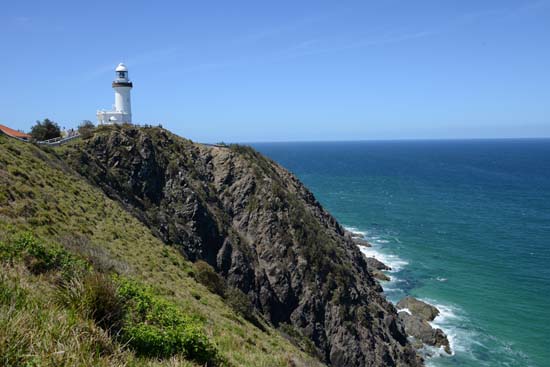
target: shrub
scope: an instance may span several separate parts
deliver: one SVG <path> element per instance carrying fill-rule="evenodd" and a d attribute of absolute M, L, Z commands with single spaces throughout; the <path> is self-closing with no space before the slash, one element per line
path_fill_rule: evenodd
<path fill-rule="evenodd" d="M 281 323 L 279 326 L 279 330 L 284 337 L 291 342 L 296 346 L 310 355 L 322 360 L 323 356 L 312 341 L 312 340 L 305 336 L 304 336 L 302 332 L 294 326 L 290 324 L 286 323 Z"/>
<path fill-rule="evenodd" d="M 226 286 L 224 281 L 214 270 L 209 264 L 201 260 L 199 260 L 193 264 L 194 270 L 194 276 L 196 280 L 208 288 L 210 291 L 223 297 L 225 293 Z"/>
<path fill-rule="evenodd" d="M 94 130 L 95 130 L 95 126 L 92 122 L 88 120 L 84 120 L 77 128 L 79 133 L 83 139 L 87 139 L 93 136 Z"/>
<path fill-rule="evenodd" d="M 224 296 L 227 304 L 237 313 L 263 331 L 265 331 L 265 326 L 261 322 L 257 315 L 253 306 L 248 296 L 239 289 L 232 287 L 227 287 Z"/>
<path fill-rule="evenodd" d="M 108 276 L 97 273 L 89 273 L 81 277 L 74 277 L 64 282 L 60 285 L 56 295 L 58 302 L 67 307 L 77 310 L 85 318 L 92 319 L 100 327 L 116 335 L 121 330 L 123 317 L 125 312 L 123 300 L 118 294 L 116 285 Z"/>
<path fill-rule="evenodd" d="M 229 147 L 233 152 L 240 154 L 254 156 L 255 154 L 255 150 L 251 147 L 247 145 L 235 144 L 229 144 L 228 148 Z"/>
<path fill-rule="evenodd" d="M 70 276 L 79 273 L 84 272 L 88 267 L 85 261 L 76 257 L 57 245 L 51 245 L 47 247 L 38 241 L 31 233 L 26 232 L 21 234 L 16 235 L 14 239 L 7 243 L 0 243 L 0 260 L 10 263 L 17 259 L 22 259 L 29 270 L 35 274 L 39 274 L 53 270 L 60 270 L 66 276 Z"/>
<path fill-rule="evenodd" d="M 215 271 L 207 262 L 200 260 L 193 264 L 194 270 L 193 275 L 196 280 L 208 288 L 213 293 L 217 294 L 222 297 L 231 308 L 237 313 L 260 329 L 265 331 L 265 327 L 261 322 L 257 315 L 251 302 L 247 295 L 243 293 L 240 289 L 233 287 L 227 286 L 223 278 L 215 272 Z"/>
<path fill-rule="evenodd" d="M 36 124 L 31 128 L 31 134 L 32 138 L 38 141 L 42 141 L 54 138 L 61 136 L 61 132 L 60 128 L 58 124 L 46 118 L 41 122 L 36 120 Z"/>
<path fill-rule="evenodd" d="M 122 337 L 127 344 L 139 354 L 154 357 L 168 357 L 180 353 L 201 364 L 210 363 L 216 363 L 220 361 L 217 350 L 204 333 L 200 321 L 181 313 L 175 305 L 155 295 L 149 290 L 131 281 L 119 278 L 119 284 L 118 291 L 125 303 L 126 311 L 123 327 L 121 333 Z"/>
<path fill-rule="evenodd" d="M 37 278 L 32 276 L 19 264 L 14 267 L 5 264 L 0 266 L 0 366 L 57 366 L 61 367 L 78 366 L 126 366 L 133 356 L 105 332 L 92 323 L 67 309 L 53 304 L 51 296 L 51 289 L 48 278 Z"/>

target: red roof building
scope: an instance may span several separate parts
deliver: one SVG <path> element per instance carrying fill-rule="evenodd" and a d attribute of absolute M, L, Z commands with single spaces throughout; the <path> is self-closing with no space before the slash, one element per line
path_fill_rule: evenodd
<path fill-rule="evenodd" d="M 22 132 L 12 129 L 6 126 L 0 124 L 0 132 L 11 137 L 17 138 L 20 139 L 28 140 L 32 137 L 31 136 Z"/>

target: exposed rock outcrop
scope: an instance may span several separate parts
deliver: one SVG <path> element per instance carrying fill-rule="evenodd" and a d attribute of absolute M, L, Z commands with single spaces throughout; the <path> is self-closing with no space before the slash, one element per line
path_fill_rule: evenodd
<path fill-rule="evenodd" d="M 363 235 L 359 233 L 356 233 L 346 230 L 345 229 L 344 234 L 345 236 L 353 241 L 356 245 L 361 246 L 368 247 L 372 247 L 372 245 L 365 239 Z"/>
<path fill-rule="evenodd" d="M 390 277 L 381 271 L 377 270 L 372 270 L 373 277 L 379 280 L 384 281 L 390 281 L 391 279 Z"/>
<path fill-rule="evenodd" d="M 382 281 L 389 281 L 392 279 L 382 271 L 387 270 L 391 270 L 391 268 L 377 259 L 370 257 L 366 257 L 367 266 L 375 278 Z"/>
<path fill-rule="evenodd" d="M 443 347 L 447 354 L 451 354 L 451 350 L 449 342 L 446 336 L 442 330 L 438 328 L 433 328 L 427 321 L 416 316 L 412 315 L 402 310 L 399 314 L 400 320 L 404 323 L 405 329 L 408 335 L 412 336 L 419 340 L 426 345 L 438 347 Z"/>
<path fill-rule="evenodd" d="M 423 343 L 430 346 L 441 347 L 449 354 L 452 352 L 446 335 L 441 329 L 432 327 L 428 322 L 434 320 L 440 313 L 437 308 L 425 302 L 419 300 L 413 297 L 408 296 L 396 303 L 399 311 L 399 318 L 403 323 L 407 334 L 414 337 Z M 416 345 L 417 349 L 423 345 Z"/>
<path fill-rule="evenodd" d="M 439 314 L 439 310 L 435 307 L 425 302 L 419 300 L 413 297 L 408 296 L 400 300 L 397 304 L 397 309 L 407 309 L 414 315 L 424 320 L 429 321 L 433 321 Z"/>
<path fill-rule="evenodd" d="M 391 267 L 387 266 L 387 265 L 380 261 L 375 258 L 371 257 L 368 257 L 366 258 L 367 266 L 370 268 L 381 271 L 387 270 L 391 270 Z"/>
<path fill-rule="evenodd" d="M 77 170 L 136 216 L 166 243 L 177 247 L 191 260 L 203 259 L 212 265 L 228 282 L 248 295 L 256 308 L 275 325 L 290 324 L 313 342 L 325 361 L 334 366 L 421 366 L 422 362 L 409 342 L 394 306 L 386 300 L 365 259 L 355 242 L 302 184 L 291 173 L 248 147 L 209 147 L 187 141 L 160 129 L 115 126 L 100 128 L 92 138 L 66 149 L 66 159 Z"/>

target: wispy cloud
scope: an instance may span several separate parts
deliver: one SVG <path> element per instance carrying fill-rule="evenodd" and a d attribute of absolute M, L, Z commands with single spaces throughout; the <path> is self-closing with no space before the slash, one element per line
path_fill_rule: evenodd
<path fill-rule="evenodd" d="M 349 50 L 379 47 L 387 45 L 411 42 L 451 32 L 477 22 L 482 22 L 488 19 L 499 20 L 505 20 L 511 17 L 520 17 L 550 6 L 550 0 L 538 0 L 528 2 L 514 8 L 499 8 L 460 14 L 438 26 L 434 26 L 423 29 L 397 29 L 385 30 L 381 29 L 371 30 L 371 34 L 358 37 L 350 34 L 348 38 L 343 36 L 339 39 L 322 37 L 305 39 L 286 46 L 282 45 L 273 48 L 271 52 L 264 50 L 262 54 L 253 52 L 243 53 L 239 56 L 221 61 L 214 61 L 206 60 L 195 65 L 182 66 L 173 72 L 184 73 L 202 72 L 252 64 L 270 63 L 317 55 L 341 52 Z M 264 41 L 271 44 L 271 40 L 279 38 L 284 41 L 289 34 L 293 34 L 293 38 L 303 34 L 301 30 L 317 22 L 329 19 L 329 16 L 318 16 L 300 19 L 290 23 L 264 28 L 236 38 L 227 43 L 234 47 L 252 46 Z M 161 61 L 177 51 L 178 47 L 174 47 L 159 50 L 155 50 L 123 60 L 130 64 L 147 64 Z M 90 78 L 94 78 L 107 72 L 111 72 L 113 68 L 113 63 L 98 68 L 90 73 Z"/>
<path fill-rule="evenodd" d="M 546 7 L 550 8 L 550 0 L 537 0 L 535 1 L 528 1 L 523 3 L 519 6 L 502 8 L 497 8 L 472 12 L 460 15 L 450 24 L 456 26 L 482 21 L 489 19 L 500 21 L 523 17 L 534 13 L 534 12 Z"/>
<path fill-rule="evenodd" d="M 189 73 L 209 71 L 254 64 L 265 64 L 283 61 L 320 54 L 338 52 L 348 50 L 379 46 L 387 44 L 398 43 L 431 36 L 438 32 L 426 31 L 418 31 L 405 33 L 391 32 L 381 36 L 378 36 L 356 41 L 341 42 L 336 40 L 325 40 L 320 38 L 304 40 L 288 47 L 276 50 L 270 53 L 246 55 L 219 62 L 206 62 L 191 66 L 181 68 L 176 72 L 181 73 Z"/>
<path fill-rule="evenodd" d="M 242 36 L 236 38 L 231 41 L 232 44 L 239 45 L 252 44 L 278 37 L 278 36 L 293 32 L 312 25 L 327 18 L 327 15 L 322 15 L 318 15 L 306 17 L 284 24 L 277 25 L 256 30 Z"/>
<path fill-rule="evenodd" d="M 272 38 L 277 36 L 291 31 L 297 28 L 297 24 L 286 24 L 269 28 L 265 28 L 242 36 L 235 39 L 230 42 L 236 44 L 242 44 L 257 43 L 266 39 Z"/>
<path fill-rule="evenodd" d="M 34 16 L 19 15 L 15 16 L 12 16 L 5 19 L 1 19 L 1 26 L 6 27 L 11 31 L 23 31 L 36 33 L 40 32 L 41 33 L 49 32 L 48 33 L 63 31 L 65 30 L 63 25 L 56 22 L 51 23 L 48 19 L 38 16 Z"/>
<path fill-rule="evenodd" d="M 308 41 L 304 41 L 290 47 L 279 54 L 275 59 L 284 60 L 321 54 L 339 52 L 349 50 L 358 49 L 381 46 L 390 44 L 401 43 L 431 36 L 440 32 L 436 31 L 421 30 L 423 31 L 415 31 L 400 33 L 392 32 L 384 35 L 380 35 L 358 40 L 345 42 L 340 42 L 335 45 L 327 45 L 323 46 L 322 40 L 316 39 Z"/>

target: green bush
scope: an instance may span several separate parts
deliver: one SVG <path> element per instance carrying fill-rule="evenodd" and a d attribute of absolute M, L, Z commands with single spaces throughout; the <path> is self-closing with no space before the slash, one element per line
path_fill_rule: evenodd
<path fill-rule="evenodd" d="M 232 287 L 227 287 L 224 296 L 227 304 L 237 313 L 260 329 L 260 330 L 265 331 L 265 327 L 262 323 L 257 315 L 253 306 L 248 296 L 239 289 Z"/>
<path fill-rule="evenodd" d="M 209 264 L 201 260 L 199 260 L 193 264 L 194 270 L 194 276 L 196 280 L 208 288 L 210 291 L 223 297 L 225 293 L 226 287 L 224 280 L 219 276 Z"/>
<path fill-rule="evenodd" d="M 69 276 L 83 272 L 88 269 L 87 263 L 83 260 L 76 257 L 57 245 L 46 246 L 37 240 L 31 233 L 26 232 L 16 235 L 13 240 L 6 243 L 0 243 L 0 259 L 4 262 L 13 263 L 13 260 L 22 259 L 29 270 L 35 274 L 39 274 L 54 270 L 60 270 L 65 276 Z"/>
<path fill-rule="evenodd" d="M 230 144 L 228 147 L 234 152 L 240 154 L 255 156 L 255 150 L 251 147 L 247 145 L 235 144 Z"/>
<path fill-rule="evenodd" d="M 59 137 L 61 135 L 61 131 L 59 126 L 57 123 L 46 118 L 42 121 L 36 121 L 36 123 L 31 129 L 31 134 L 32 138 L 38 141 L 41 141 Z"/>
<path fill-rule="evenodd" d="M 186 357 L 202 364 L 209 363 L 216 363 L 220 361 L 217 350 L 204 333 L 200 321 L 181 313 L 175 305 L 155 295 L 149 290 L 131 281 L 119 278 L 119 284 L 118 291 L 125 303 L 126 312 L 121 333 L 122 337 L 127 344 L 139 354 L 154 357 L 168 357 L 181 353 Z"/>
<path fill-rule="evenodd" d="M 79 133 L 83 139 L 88 139 L 92 137 L 95 129 L 95 125 L 90 121 L 88 120 L 84 120 L 77 128 Z"/>

